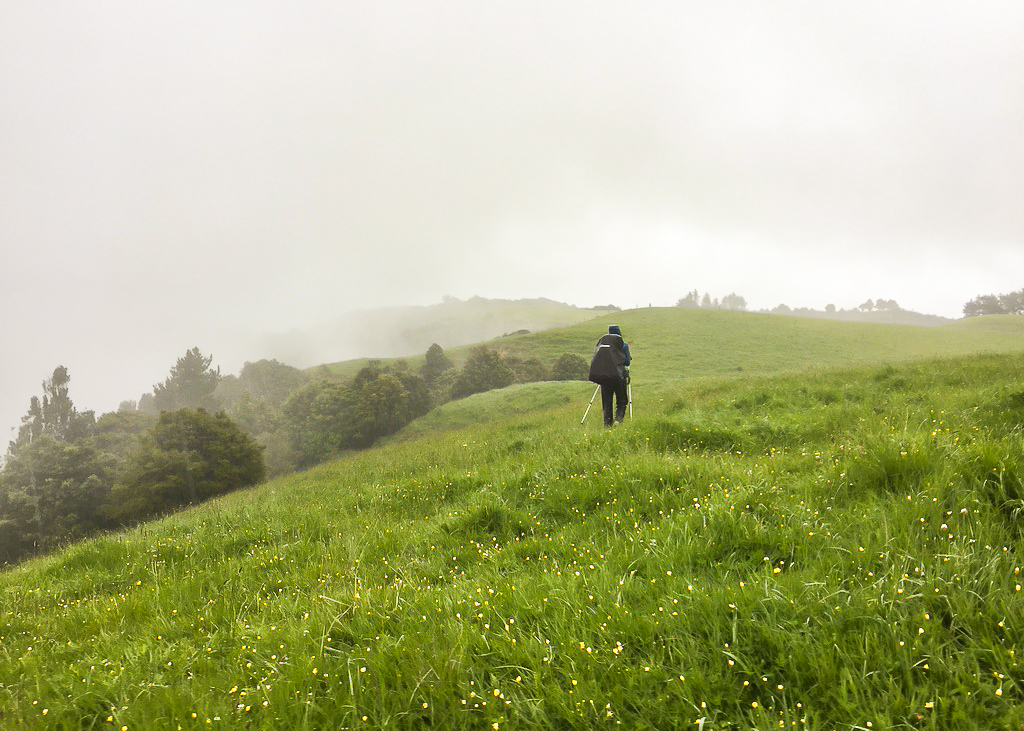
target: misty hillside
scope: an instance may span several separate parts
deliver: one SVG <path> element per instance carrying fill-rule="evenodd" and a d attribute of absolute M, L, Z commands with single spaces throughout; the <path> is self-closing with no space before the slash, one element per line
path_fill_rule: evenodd
<path fill-rule="evenodd" d="M 595 317 L 599 312 L 545 299 L 500 300 L 474 297 L 466 301 L 450 298 L 439 304 L 429 306 L 384 308 L 350 313 L 312 328 L 268 335 L 251 345 L 264 358 L 272 358 L 300 367 L 307 367 L 321 363 L 368 357 L 397 357 L 421 354 L 433 343 L 439 343 L 444 349 L 487 340 L 508 333 L 524 330 L 535 331 L 571 324 Z"/>
<path fill-rule="evenodd" d="M 1024 318 L 1012 315 L 990 315 L 927 325 L 830 319 L 764 313 L 676 307 L 664 307 L 611 312 L 592 312 L 590 320 L 529 334 L 512 333 L 489 340 L 483 344 L 505 356 L 521 358 L 535 357 L 548 364 L 563 353 L 574 353 L 589 359 L 595 342 L 611 323 L 619 323 L 634 355 L 634 379 L 683 378 L 732 374 L 771 373 L 816 366 L 823 367 L 997 351 L 1024 347 Z M 326 371 L 336 376 L 351 377 L 368 362 L 366 358 L 325 364 Z M 444 349 L 455 365 L 462 366 L 474 345 Z M 418 369 L 423 352 L 406 360 Z"/>
<path fill-rule="evenodd" d="M 1024 317 L 982 317 L 937 328 L 820 321 L 770 315 L 657 308 L 614 313 L 635 350 L 635 419 L 607 430 L 596 413 L 580 424 L 593 384 L 577 381 L 522 384 L 457 400 L 411 424 L 399 439 L 127 531 L 85 541 L 0 574 L 0 726 L 23 729 L 409 729 L 749 729 L 1020 728 L 1024 721 L 1024 683 L 1018 658 L 1024 646 L 1020 511 L 1024 490 Z M 498 342 L 539 354 L 590 347 L 611 316 Z"/>

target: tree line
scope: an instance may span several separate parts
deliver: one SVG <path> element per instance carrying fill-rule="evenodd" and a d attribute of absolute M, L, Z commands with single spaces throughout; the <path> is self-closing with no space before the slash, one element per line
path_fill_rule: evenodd
<path fill-rule="evenodd" d="M 689 292 L 677 301 L 676 306 L 687 308 L 721 309 L 742 311 L 747 309 L 747 303 L 745 298 L 735 293 L 731 293 L 722 297 L 720 302 L 718 298 L 713 298 L 706 291 L 702 297 L 696 289 Z"/>
<path fill-rule="evenodd" d="M 271 359 L 245 364 L 238 375 L 224 375 L 195 347 L 179 358 L 166 379 L 137 401 L 123 401 L 117 411 L 96 418 L 94 411 L 78 411 L 69 394 L 70 373 L 61 365 L 42 384 L 42 395 L 32 397 L 15 439 L 10 442 L 0 477 L 0 566 L 96 533 L 129 526 L 262 481 L 266 477 L 305 468 L 352 450 L 366 448 L 443 402 L 522 381 L 586 379 L 588 363 L 576 354 L 563 354 L 549 367 L 538 360 L 505 356 L 484 346 L 473 349 L 463 366 L 457 369 L 438 344 L 432 344 L 417 372 L 404 361 L 387 364 L 373 360 L 350 380 L 335 378 L 325 366 L 311 374 Z"/>
<path fill-rule="evenodd" d="M 1008 293 L 996 295 L 994 294 L 980 295 L 964 304 L 963 309 L 963 314 L 968 317 L 987 314 L 1024 314 L 1024 289 Z"/>

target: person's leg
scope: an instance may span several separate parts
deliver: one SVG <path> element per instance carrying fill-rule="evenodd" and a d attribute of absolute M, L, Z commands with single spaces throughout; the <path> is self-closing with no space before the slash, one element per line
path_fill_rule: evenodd
<path fill-rule="evenodd" d="M 628 401 L 628 394 L 626 380 L 621 380 L 615 385 L 616 405 L 615 421 L 622 422 L 625 417 Z"/>
<path fill-rule="evenodd" d="M 615 387 L 611 384 L 601 383 L 601 392 L 604 420 L 605 427 L 613 425 L 613 400 L 615 392 Z"/>

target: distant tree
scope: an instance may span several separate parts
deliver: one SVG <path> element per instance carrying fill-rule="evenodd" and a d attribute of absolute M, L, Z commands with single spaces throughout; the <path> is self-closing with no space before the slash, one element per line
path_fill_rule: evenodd
<path fill-rule="evenodd" d="M 223 412 L 213 415 L 202 409 L 184 409 L 163 412 L 155 426 L 143 437 L 127 462 L 111 493 L 109 515 L 121 522 L 130 523 L 164 513 L 183 506 L 197 504 L 211 497 L 256 484 L 264 478 L 265 472 L 261 447 Z"/>
<path fill-rule="evenodd" d="M 138 410 L 143 413 L 155 416 L 159 414 L 160 410 L 157 406 L 153 394 L 147 393 L 141 396 L 138 402 Z"/>
<path fill-rule="evenodd" d="M 300 467 L 310 466 L 335 456 L 345 448 L 348 431 L 352 420 L 351 412 L 353 401 L 352 387 L 338 382 L 320 379 L 304 385 L 291 394 L 282 407 L 288 433 Z"/>
<path fill-rule="evenodd" d="M 785 314 L 789 314 L 793 312 L 790 307 L 783 303 L 776 306 L 771 312 L 776 313 Z"/>
<path fill-rule="evenodd" d="M 722 298 L 722 303 L 721 305 L 724 309 L 741 311 L 747 309 L 747 302 L 743 297 L 734 293 L 731 293 Z"/>
<path fill-rule="evenodd" d="M 705 293 L 701 300 L 701 308 L 713 308 L 713 302 L 711 298 L 709 293 Z"/>
<path fill-rule="evenodd" d="M 675 306 L 687 308 L 694 308 L 699 307 L 699 294 L 697 290 L 689 291 L 683 298 L 680 298 L 677 302 Z"/>
<path fill-rule="evenodd" d="M 1010 314 L 1024 314 L 1024 289 L 1010 293 L 999 295 L 999 302 L 1004 311 Z"/>
<path fill-rule="evenodd" d="M 442 347 L 438 343 L 433 343 L 427 350 L 424 358 L 424 362 L 420 370 L 420 374 L 424 380 L 428 385 L 433 386 L 444 373 L 454 367 L 452 363 L 445 353 Z"/>
<path fill-rule="evenodd" d="M 989 314 L 1006 314 L 1006 310 L 997 295 L 980 295 L 963 306 L 963 314 L 968 317 L 973 316 Z"/>
<path fill-rule="evenodd" d="M 589 363 L 582 357 L 577 354 L 571 353 L 563 353 L 555 362 L 552 368 L 551 375 L 551 379 L 556 381 L 571 380 L 587 380 L 589 372 Z"/>
<path fill-rule="evenodd" d="M 36 438 L 45 434 L 52 436 L 59 440 L 83 438 L 88 435 L 95 420 L 94 413 L 90 411 L 78 413 L 69 395 L 70 376 L 65 366 L 58 366 L 53 372 L 52 376 L 42 383 L 43 395 L 41 399 L 35 396 L 31 397 L 28 413 L 24 416 L 15 441 L 9 444 L 8 454 L 13 455 L 20 449 L 28 445 Z"/>
<path fill-rule="evenodd" d="M 138 405 L 137 401 L 133 400 L 122 400 L 119 404 L 117 411 L 120 412 L 134 412 L 138 411 Z"/>
<path fill-rule="evenodd" d="M 273 404 L 283 403 L 290 393 L 307 382 L 308 378 L 304 372 L 292 366 L 284 364 L 276 360 L 263 359 L 255 362 L 246 362 L 240 372 L 238 379 L 242 390 Z"/>
<path fill-rule="evenodd" d="M 483 346 L 479 346 L 474 349 L 456 378 L 452 391 L 453 398 L 459 398 L 476 393 L 508 386 L 514 381 L 514 375 L 510 368 L 503 362 L 500 354 Z"/>
<path fill-rule="evenodd" d="M 865 311 L 869 311 L 874 310 L 875 306 L 874 302 L 870 299 L 865 301 L 865 302 L 858 306 L 858 309 Z"/>
<path fill-rule="evenodd" d="M 272 435 L 284 426 L 283 406 L 289 395 L 308 381 L 308 376 L 302 371 L 274 360 L 261 360 L 256 362 L 246 362 L 238 376 L 225 376 L 220 379 L 214 395 L 225 410 L 241 427 L 254 436 L 262 444 L 270 443 Z M 274 465 L 273 472 L 278 473 L 279 465 Z"/>
<path fill-rule="evenodd" d="M 548 370 L 538 358 L 520 358 L 516 356 L 507 356 L 502 359 L 507 367 L 512 371 L 514 382 L 519 383 L 528 383 L 546 380 L 548 376 Z"/>
<path fill-rule="evenodd" d="M 172 368 L 169 377 L 161 384 L 155 384 L 153 394 L 156 409 L 170 411 L 187 407 L 192 408 L 202 408 L 212 411 L 219 407 L 214 393 L 220 379 L 220 371 L 211 369 L 212 356 L 203 356 L 197 347 L 188 351 Z"/>
<path fill-rule="evenodd" d="M 829 314 L 835 314 L 836 310 L 836 306 L 833 304 L 827 304 L 825 307 L 825 312 Z"/>
<path fill-rule="evenodd" d="M 302 386 L 290 395 L 284 406 L 285 431 L 290 438 L 291 450 L 284 449 L 284 441 L 276 434 L 267 442 L 277 445 L 276 452 L 290 452 L 298 466 L 309 466 L 334 457 L 346 449 L 364 448 L 373 444 L 376 439 L 393 433 L 413 419 L 426 413 L 431 407 L 431 393 L 425 381 L 406 367 L 397 366 L 385 367 L 378 361 L 373 361 L 359 371 L 350 383 L 319 380 Z"/>
<path fill-rule="evenodd" d="M 354 380 L 351 393 L 351 420 L 345 446 L 358 447 L 368 447 L 377 439 L 394 433 L 414 419 L 424 414 L 430 409 L 431 401 L 429 389 L 424 379 L 402 367 L 387 368 L 368 366 L 360 371 Z"/>

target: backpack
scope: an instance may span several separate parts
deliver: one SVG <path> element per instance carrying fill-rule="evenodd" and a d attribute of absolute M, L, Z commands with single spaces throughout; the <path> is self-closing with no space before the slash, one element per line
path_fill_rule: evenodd
<path fill-rule="evenodd" d="M 613 383 L 618 380 L 625 378 L 625 350 L 624 341 L 621 335 L 609 333 L 601 337 L 597 343 L 590 367 L 588 379 L 592 382 L 600 384 L 605 383 Z"/>

